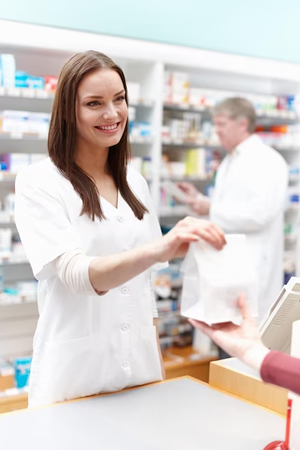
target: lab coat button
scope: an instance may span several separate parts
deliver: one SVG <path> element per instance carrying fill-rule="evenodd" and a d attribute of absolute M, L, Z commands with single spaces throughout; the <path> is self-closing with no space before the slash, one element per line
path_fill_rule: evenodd
<path fill-rule="evenodd" d="M 123 289 L 122 287 L 121 293 L 124 295 L 128 295 L 130 293 L 130 289 L 126 287 L 124 287 Z"/>
<path fill-rule="evenodd" d="M 126 332 L 127 331 L 129 330 L 130 326 L 129 324 L 125 323 L 122 325 L 122 331 Z"/>
<path fill-rule="evenodd" d="M 119 222 L 123 222 L 124 218 L 122 216 L 118 216 L 117 219 Z"/>
<path fill-rule="evenodd" d="M 129 366 L 129 362 L 128 361 L 124 361 L 122 365 L 124 366 L 122 367 L 128 367 Z"/>

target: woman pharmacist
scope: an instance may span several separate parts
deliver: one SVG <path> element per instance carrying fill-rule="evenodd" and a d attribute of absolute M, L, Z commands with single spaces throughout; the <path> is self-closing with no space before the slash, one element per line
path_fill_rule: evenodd
<path fill-rule="evenodd" d="M 202 322 L 190 319 L 190 322 L 208 336 L 227 353 L 238 358 L 246 364 L 259 371 L 263 381 L 282 387 L 300 395 L 300 359 L 278 351 L 271 351 L 264 346 L 260 338 L 259 332 L 255 321 L 251 314 L 244 297 L 239 297 L 238 302 L 243 320 L 240 326 L 235 325 L 232 323 L 224 323 L 210 326 Z"/>
<path fill-rule="evenodd" d="M 89 51 L 73 56 L 64 66 L 59 78 L 51 119 L 48 144 L 49 158 L 30 166 L 18 174 L 16 182 L 16 199 L 15 214 L 17 227 L 35 276 L 39 282 L 38 293 L 39 319 L 34 339 L 34 348 L 29 390 L 29 407 L 100 393 L 113 391 L 162 379 L 163 372 L 157 332 L 155 325 L 157 314 L 150 284 L 150 273 L 172 258 L 184 255 L 190 242 L 203 238 L 220 250 L 225 243 L 223 232 L 211 223 L 191 218 L 184 219 L 162 238 L 145 180 L 127 164 L 129 158 L 126 83 L 122 70 L 110 59 L 101 53 Z"/>

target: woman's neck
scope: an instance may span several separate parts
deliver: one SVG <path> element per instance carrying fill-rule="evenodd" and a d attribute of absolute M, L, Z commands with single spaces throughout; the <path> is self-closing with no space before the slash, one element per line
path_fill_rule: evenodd
<path fill-rule="evenodd" d="M 95 179 L 107 174 L 107 160 L 108 156 L 109 148 L 99 149 L 100 148 L 95 149 L 89 148 L 81 148 L 77 153 L 76 164 L 83 170 Z"/>

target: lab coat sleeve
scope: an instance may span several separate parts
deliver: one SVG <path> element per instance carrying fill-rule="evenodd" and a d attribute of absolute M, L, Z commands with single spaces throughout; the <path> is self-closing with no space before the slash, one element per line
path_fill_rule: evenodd
<path fill-rule="evenodd" d="M 57 274 L 60 279 L 72 292 L 76 293 L 80 293 L 86 295 L 95 295 L 96 292 L 93 287 L 90 280 L 89 273 L 89 267 L 91 263 L 96 257 L 91 257 L 86 255 L 82 249 L 77 249 L 73 251 L 66 252 L 61 255 L 52 262 L 56 265 L 55 266 Z"/>
<path fill-rule="evenodd" d="M 273 165 L 260 164 L 259 159 L 256 168 L 246 167 L 244 173 L 240 175 L 235 185 L 233 184 L 225 188 L 222 196 L 218 199 L 212 199 L 210 210 L 210 219 L 228 233 L 246 233 L 257 232 L 269 224 L 278 214 L 282 214 L 286 198 L 288 178 L 287 167 L 279 158 Z"/>
<path fill-rule="evenodd" d="M 32 268 L 34 276 L 39 280 L 47 279 L 56 274 L 54 261 L 57 257 L 66 252 L 81 247 L 79 239 L 67 216 L 63 203 L 55 190 L 55 186 L 51 186 L 50 183 L 38 181 L 30 176 L 30 171 L 25 170 L 19 173 L 16 180 L 15 221 L 24 249 Z"/>

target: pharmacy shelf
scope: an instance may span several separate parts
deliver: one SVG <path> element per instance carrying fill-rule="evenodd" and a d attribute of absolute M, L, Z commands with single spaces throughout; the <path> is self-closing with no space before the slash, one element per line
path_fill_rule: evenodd
<path fill-rule="evenodd" d="M 12 259 L 0 258 L 0 267 L 8 267 L 18 265 L 29 265 L 29 261 L 26 259 Z"/>
<path fill-rule="evenodd" d="M 289 124 L 297 122 L 299 119 L 295 112 L 291 111 L 281 110 L 271 110 L 264 112 L 256 112 L 257 120 L 259 123 L 264 122 L 272 122 L 272 124 Z M 202 107 L 197 105 L 181 104 L 173 104 L 165 103 L 164 108 L 165 110 L 185 112 L 198 112 L 206 116 L 211 116 L 212 112 L 212 108 Z"/>
<path fill-rule="evenodd" d="M 20 100 L 20 98 L 35 99 L 46 99 L 53 100 L 54 98 L 54 93 L 52 92 L 40 89 L 19 88 L 17 87 L 1 87 L 0 85 L 0 97 L 17 98 Z"/>
<path fill-rule="evenodd" d="M 34 112 L 38 111 L 41 112 L 47 112 L 51 111 L 55 94 L 55 93 L 40 89 L 18 88 L 16 87 L 12 88 L 0 87 L 0 98 L 1 110 L 20 110 Z M 129 105 L 137 108 L 150 109 L 155 106 L 155 100 L 139 99 L 130 102 Z"/>
<path fill-rule="evenodd" d="M 0 153 L 37 153 L 47 153 L 47 140 L 45 135 L 36 135 L 21 133 L 0 133 Z"/>
<path fill-rule="evenodd" d="M 3 228 L 11 228 L 15 229 L 16 227 L 16 225 L 14 221 L 7 222 L 1 221 L 0 222 L 0 226 L 1 230 Z"/>
<path fill-rule="evenodd" d="M 195 215 L 187 206 L 183 205 L 177 205 L 175 206 L 170 206 L 162 207 L 160 208 L 159 213 L 160 217 L 179 217 L 189 215 Z M 285 211 L 285 213 L 299 213 L 300 209 L 299 205 L 292 205 L 288 207 L 287 207 Z M 296 237 L 291 235 L 290 239 L 288 236 L 287 241 L 291 241 Z"/>
<path fill-rule="evenodd" d="M 285 242 L 288 243 L 292 243 L 292 244 L 296 243 L 297 239 L 297 235 L 295 234 L 291 234 L 284 236 Z"/>
<path fill-rule="evenodd" d="M 47 136 L 43 135 L 38 135 L 23 133 L 13 132 L 15 133 L 0 133 L 0 153 L 38 153 L 42 154 L 43 153 L 47 154 Z M 153 141 L 152 137 L 135 136 L 130 138 L 131 144 L 136 145 L 151 145 Z"/>
<path fill-rule="evenodd" d="M 288 206 L 285 210 L 285 213 L 287 214 L 294 213 L 292 214 L 298 213 L 300 212 L 300 208 L 299 204 L 294 204 L 296 205 L 292 205 Z"/>
<path fill-rule="evenodd" d="M 18 110 L 34 112 L 36 111 L 41 112 L 49 112 L 52 107 L 54 97 L 54 93 L 39 89 L 17 88 L 10 88 L 0 87 L 0 98 L 1 110 Z"/>
<path fill-rule="evenodd" d="M 210 178 L 212 177 L 201 177 L 198 175 L 161 175 L 161 177 L 160 177 L 162 181 L 167 180 L 185 182 L 210 183 L 212 179 Z"/>
<path fill-rule="evenodd" d="M 22 98 L 42 100 L 44 99 L 53 100 L 55 96 L 55 92 L 51 92 L 46 90 L 40 89 L 36 89 L 13 87 L 6 87 L 0 86 L 0 97 L 9 98 L 18 98 L 19 102 Z M 130 101 L 130 106 L 153 107 L 156 101 L 147 99 L 140 98 L 140 99 Z"/>
<path fill-rule="evenodd" d="M 17 174 L 6 171 L 0 171 L 0 183 L 14 183 L 16 178 L 16 175 Z M 1 218 L 0 220 L 1 222 Z"/>
<path fill-rule="evenodd" d="M 167 139 L 162 139 L 162 145 L 166 147 L 179 147 L 183 149 L 198 148 L 203 148 L 220 151 L 221 152 L 225 152 L 225 150 L 221 147 L 218 145 L 210 144 L 209 142 L 205 141 L 200 142 L 192 141 L 188 142 L 188 141 L 177 140 Z"/>
<path fill-rule="evenodd" d="M 170 311 L 166 311 L 162 310 L 162 311 L 158 309 L 158 319 L 160 323 L 171 323 L 179 317 L 180 317 L 180 311 L 178 310 Z M 157 303 L 159 308 L 159 300 Z"/>
<path fill-rule="evenodd" d="M 37 297 L 35 296 L 28 296 L 24 297 L 24 296 L 1 293 L 0 296 L 0 308 L 1 306 L 14 305 L 22 305 L 30 303 L 37 303 Z"/>
<path fill-rule="evenodd" d="M 186 149 L 197 148 L 204 148 L 208 150 L 217 151 L 223 153 L 227 151 L 217 144 L 212 144 L 207 141 L 199 142 L 190 142 L 178 140 L 163 139 L 161 144 L 165 147 L 174 147 L 181 148 L 182 150 Z M 300 152 L 300 146 L 281 146 L 271 142 L 265 144 L 270 146 L 279 152 Z"/>
<path fill-rule="evenodd" d="M 167 207 L 161 207 L 159 211 L 159 216 L 162 217 L 175 217 L 177 218 L 184 217 L 187 215 L 191 215 L 191 212 L 187 206 L 183 205 L 177 205 L 179 206 Z"/>
<path fill-rule="evenodd" d="M 154 100 L 138 99 L 139 100 L 135 100 L 129 101 L 129 106 L 144 108 L 152 108 L 155 106 L 155 102 Z"/>
<path fill-rule="evenodd" d="M 150 136 L 130 136 L 130 143 L 132 144 L 147 145 L 151 145 L 153 142 L 153 138 Z"/>
<path fill-rule="evenodd" d="M 185 104 L 165 103 L 163 105 L 164 109 L 169 110 L 179 111 L 186 112 L 195 112 L 211 114 L 211 109 L 210 109 L 206 107 L 202 107 L 197 105 Z"/>
<path fill-rule="evenodd" d="M 290 175 L 289 176 L 289 183 L 293 184 L 294 183 L 299 183 L 300 179 L 300 175 L 296 174 L 292 174 Z"/>

